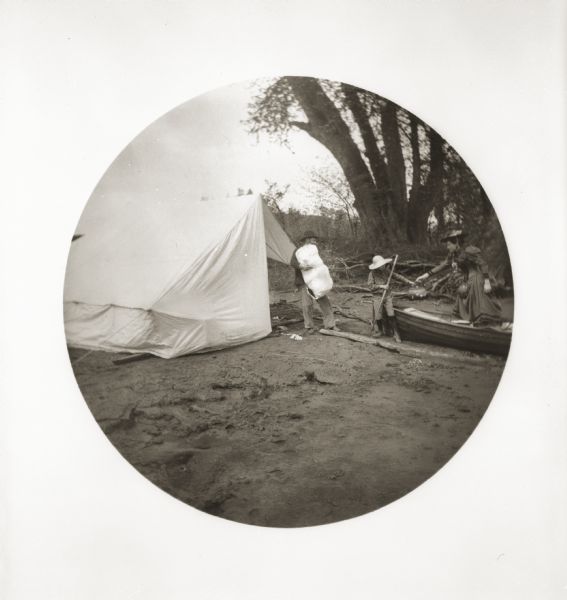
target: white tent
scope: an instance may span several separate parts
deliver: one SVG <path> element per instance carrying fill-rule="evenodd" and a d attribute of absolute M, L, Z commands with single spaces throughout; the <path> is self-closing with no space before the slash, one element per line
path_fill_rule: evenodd
<path fill-rule="evenodd" d="M 69 345 L 79 348 L 138 353 L 144 352 L 167 358 L 231 346 L 259 339 L 270 333 L 267 257 L 289 264 L 295 247 L 260 198 L 252 195 L 202 201 L 149 199 L 101 194 L 89 201 L 76 230 L 82 236 L 72 243 L 66 273 L 64 296 L 65 331 Z"/>

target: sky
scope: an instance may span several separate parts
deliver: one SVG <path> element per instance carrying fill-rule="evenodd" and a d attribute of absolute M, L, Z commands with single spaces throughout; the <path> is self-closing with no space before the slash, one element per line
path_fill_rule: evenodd
<path fill-rule="evenodd" d="M 281 186 L 290 185 L 282 207 L 294 206 L 312 212 L 315 202 L 305 191 L 308 170 L 335 162 L 327 149 L 303 132 L 291 131 L 289 137 L 289 148 L 270 141 L 267 135 L 256 136 L 248 133 L 242 121 L 247 118 L 247 106 L 253 94 L 250 81 L 224 87 L 192 99 L 159 118 L 135 138 L 113 162 L 94 191 L 93 198 L 100 194 L 153 196 L 161 200 L 186 198 L 193 201 L 200 201 L 204 197 L 213 198 L 236 194 L 239 188 L 261 194 L 267 187 L 266 180 L 277 182 Z"/>

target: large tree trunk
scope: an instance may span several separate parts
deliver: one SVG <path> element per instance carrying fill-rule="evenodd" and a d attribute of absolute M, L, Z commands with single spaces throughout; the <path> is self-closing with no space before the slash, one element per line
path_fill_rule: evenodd
<path fill-rule="evenodd" d="M 407 232 L 409 241 L 420 244 L 426 242 L 427 236 L 428 219 L 433 209 L 440 228 L 444 227 L 444 202 L 443 185 L 444 165 L 443 140 L 433 129 L 427 128 L 430 142 L 429 163 L 429 173 L 425 184 L 421 185 L 420 180 L 421 158 L 419 151 L 418 124 L 417 118 L 410 114 L 411 139 L 413 168 L 412 187 L 408 208 Z"/>
<path fill-rule="evenodd" d="M 379 194 L 371 174 L 339 111 L 315 79 L 302 77 L 287 77 L 289 84 L 308 120 L 307 122 L 293 122 L 292 124 L 302 129 L 328 149 L 339 163 L 354 195 L 354 206 L 358 212 L 370 238 L 370 242 L 375 244 L 390 237 L 387 225 L 384 220 Z"/>
<path fill-rule="evenodd" d="M 444 212 L 445 208 L 444 193 L 444 164 L 443 141 L 441 137 L 432 129 L 428 128 L 429 133 L 430 151 L 430 171 L 427 184 L 431 195 L 431 201 L 434 207 L 440 230 L 444 229 L 445 223 Z"/>
<path fill-rule="evenodd" d="M 403 227 L 406 221 L 407 201 L 406 172 L 404 159 L 402 151 L 397 113 L 397 106 L 390 102 L 382 102 L 380 111 L 381 117 L 381 127 L 387 161 L 387 167 L 392 197 L 392 206 L 397 216 L 398 223 Z"/>
<path fill-rule="evenodd" d="M 375 133 L 370 122 L 367 112 L 362 103 L 358 94 L 358 88 L 343 83 L 342 88 L 346 101 L 346 105 L 350 110 L 359 129 L 364 144 L 365 152 L 376 187 L 381 209 L 380 213 L 387 222 L 392 237 L 399 237 L 400 229 L 399 215 L 393 208 L 394 202 L 387 165 L 378 147 Z"/>
<path fill-rule="evenodd" d="M 410 140 L 412 151 L 412 184 L 409 199 L 407 214 L 407 236 L 409 241 L 413 243 L 422 243 L 426 240 L 427 226 L 427 218 L 431 210 L 431 196 L 426 193 L 421 184 L 421 166 L 422 162 L 419 145 L 419 125 L 417 119 L 413 114 L 409 114 L 410 126 Z"/>

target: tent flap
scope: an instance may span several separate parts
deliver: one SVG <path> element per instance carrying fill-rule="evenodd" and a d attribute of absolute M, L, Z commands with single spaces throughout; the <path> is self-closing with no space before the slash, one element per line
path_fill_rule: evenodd
<path fill-rule="evenodd" d="M 286 264 L 290 264 L 295 248 L 295 247 L 268 207 L 263 203 L 267 256 L 270 258 Z"/>

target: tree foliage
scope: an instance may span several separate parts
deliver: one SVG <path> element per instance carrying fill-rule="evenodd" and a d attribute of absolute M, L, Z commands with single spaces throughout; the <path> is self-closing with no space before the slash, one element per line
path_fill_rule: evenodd
<path fill-rule="evenodd" d="M 347 84 L 304 77 L 283 77 L 260 83 L 250 104 L 247 124 L 249 132 L 257 135 L 266 134 L 280 143 L 288 144 L 290 130 L 302 131 L 323 145 L 333 156 L 342 173 L 343 181 L 350 192 L 350 218 L 358 216 L 362 234 L 371 248 L 394 243 L 431 244 L 434 225 L 440 230 L 453 224 L 462 225 L 470 234 L 470 239 L 482 247 L 499 249 L 507 261 L 504 240 L 496 216 L 481 185 L 455 150 L 424 122 L 398 105 L 375 94 Z M 328 191 L 331 184 L 319 173 L 319 189 Z"/>
<path fill-rule="evenodd" d="M 265 180 L 266 187 L 265 191 L 260 194 L 261 198 L 274 213 L 281 216 L 285 214 L 282 206 L 282 202 L 290 186 L 287 184 L 281 187 L 277 182 Z"/>
<path fill-rule="evenodd" d="M 339 226 L 344 222 L 349 225 L 345 235 L 354 242 L 358 242 L 360 231 L 360 219 L 354 207 L 354 197 L 351 189 L 342 171 L 330 165 L 311 170 L 308 175 L 309 180 L 306 189 L 307 195 L 312 197 L 319 212 L 335 220 Z"/>

